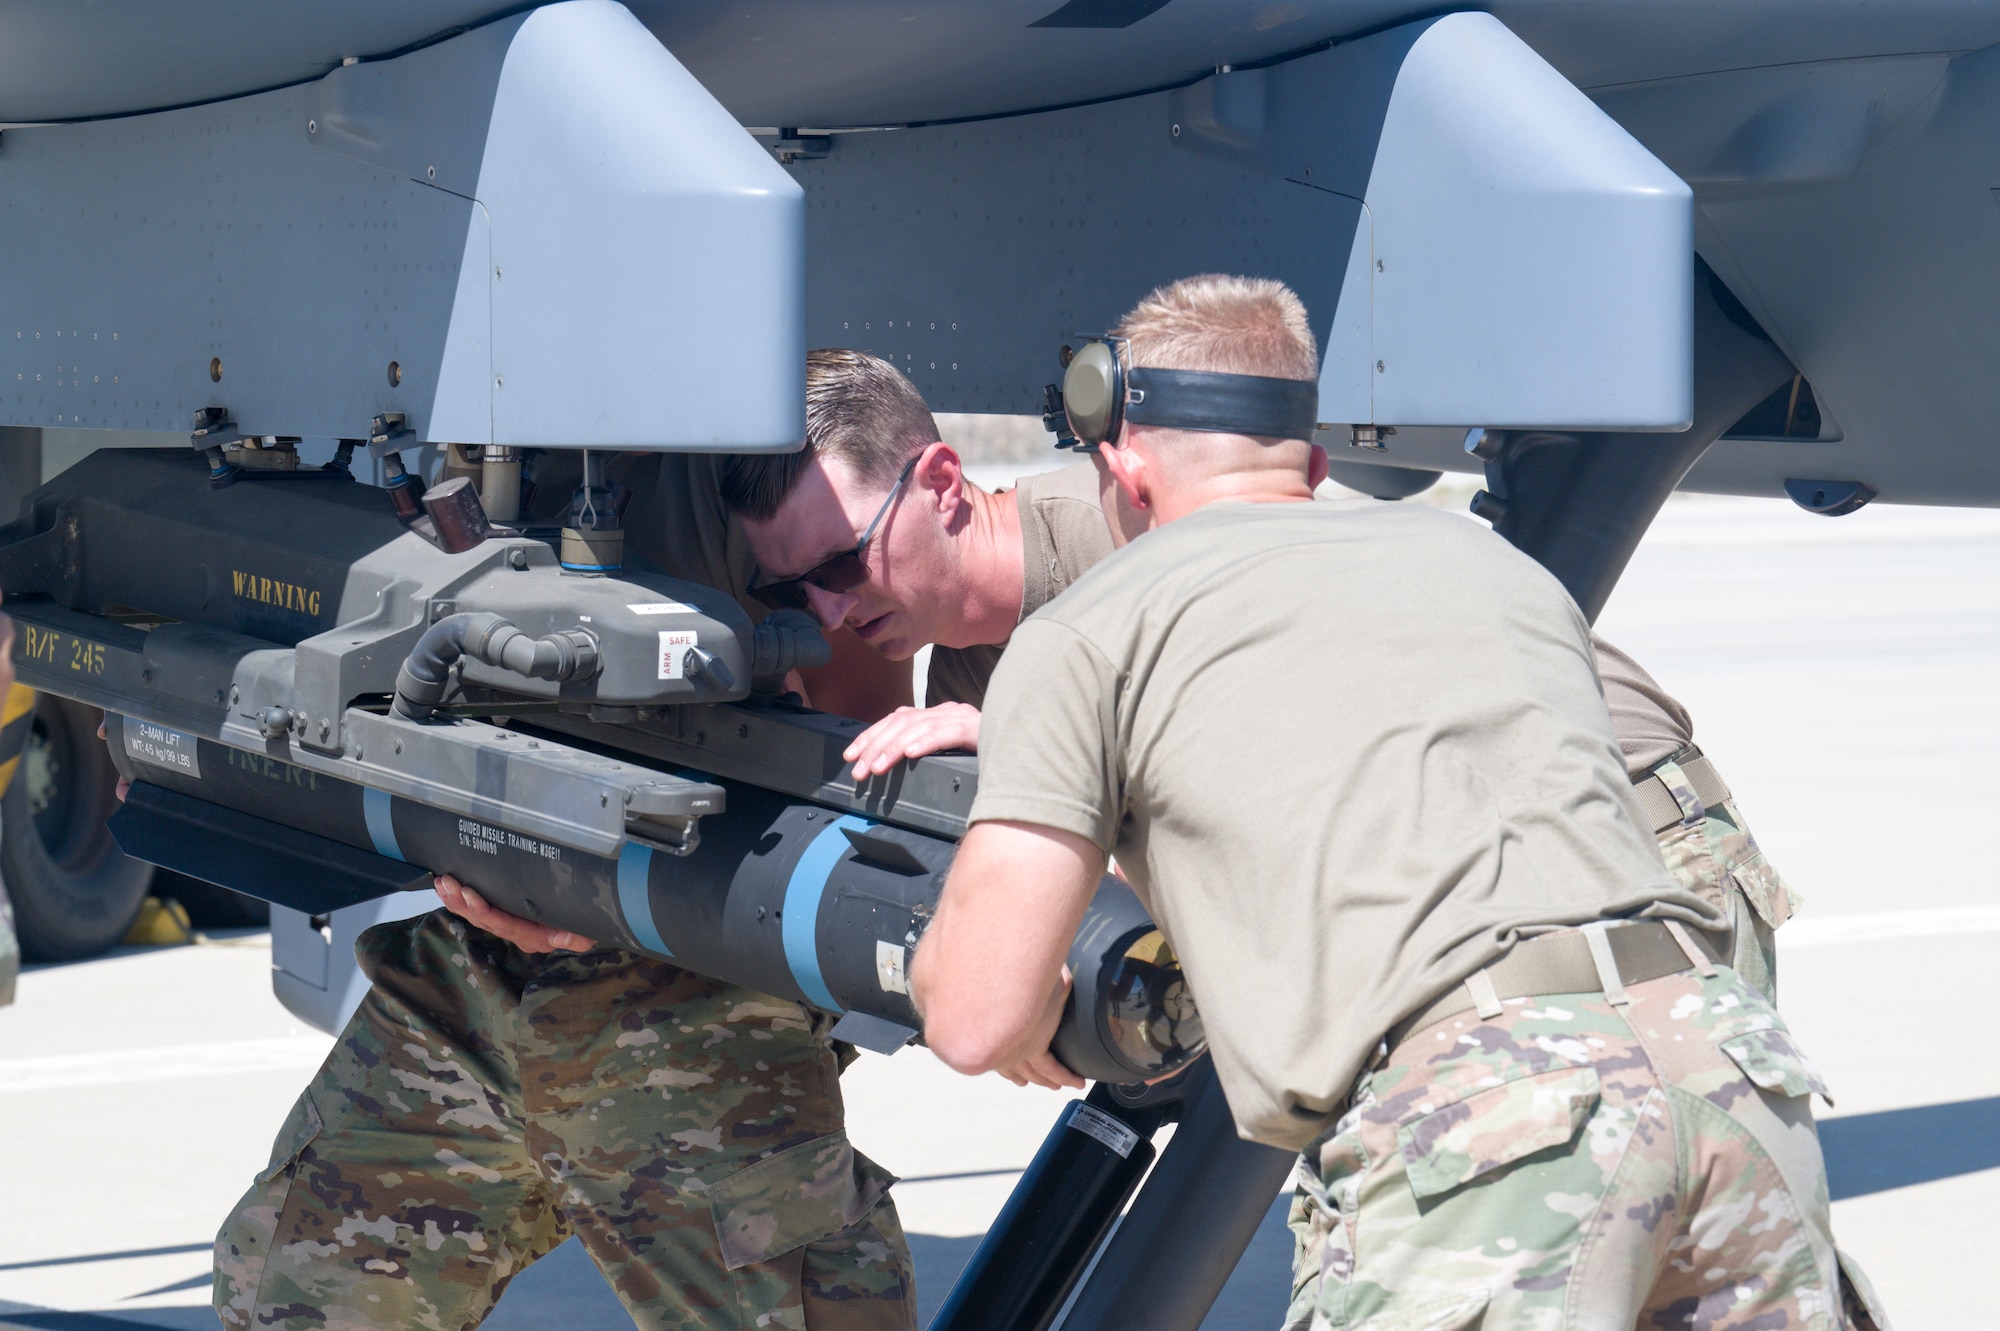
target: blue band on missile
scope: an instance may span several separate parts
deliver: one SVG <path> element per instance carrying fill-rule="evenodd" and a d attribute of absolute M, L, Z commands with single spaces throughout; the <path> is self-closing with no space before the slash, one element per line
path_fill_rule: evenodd
<path fill-rule="evenodd" d="M 617 892 L 622 913 L 633 938 L 645 948 L 669 958 L 674 955 L 663 940 L 651 909 L 649 878 L 653 853 L 652 848 L 628 841 L 621 849 L 617 865 Z"/>
<path fill-rule="evenodd" d="M 627 842 L 620 851 L 617 868 L 617 889 L 621 911 L 634 939 L 644 947 L 670 959 L 675 955 L 664 941 L 652 912 L 649 885 L 653 849 L 634 842 Z M 684 780 L 707 781 L 708 777 L 688 770 L 672 773 Z"/>
<path fill-rule="evenodd" d="M 794 868 L 785 892 L 782 936 L 788 964 L 799 987 L 811 1002 L 831 1012 L 843 1012 L 825 983 L 817 951 L 817 923 L 821 901 L 831 873 L 850 845 L 844 830 L 864 831 L 873 825 L 869 820 L 849 815 L 838 818 L 821 830 L 801 855 Z"/>
<path fill-rule="evenodd" d="M 407 862 L 398 844 L 392 821 L 392 797 L 386 792 L 372 788 L 363 788 L 363 805 L 365 822 L 376 854 L 402 862 Z"/>

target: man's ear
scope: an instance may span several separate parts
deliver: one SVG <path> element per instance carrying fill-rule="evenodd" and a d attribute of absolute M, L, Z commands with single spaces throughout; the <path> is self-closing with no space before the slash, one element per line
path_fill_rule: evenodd
<path fill-rule="evenodd" d="M 1329 472 L 1329 457 L 1324 447 L 1316 443 L 1311 443 L 1307 471 L 1308 488 L 1315 491 L 1327 479 Z"/>
<path fill-rule="evenodd" d="M 929 505 L 935 508 L 948 522 L 956 516 L 965 502 L 965 480 L 962 459 L 950 445 L 941 441 L 935 441 L 926 447 L 920 455 L 911 479 L 913 488 L 923 492 Z"/>
<path fill-rule="evenodd" d="M 1096 454 L 1100 467 L 1100 501 L 1113 532 L 1114 544 L 1121 546 L 1150 530 L 1155 515 L 1149 454 L 1135 445 L 1135 433 L 1127 425 L 1114 445 L 1107 442 Z"/>
<path fill-rule="evenodd" d="M 1101 446 L 1098 454 L 1114 481 L 1127 507 L 1133 510 L 1143 510 L 1149 507 L 1151 499 L 1150 482 L 1146 456 L 1132 445 L 1132 426 L 1122 425 L 1119 439 Z"/>

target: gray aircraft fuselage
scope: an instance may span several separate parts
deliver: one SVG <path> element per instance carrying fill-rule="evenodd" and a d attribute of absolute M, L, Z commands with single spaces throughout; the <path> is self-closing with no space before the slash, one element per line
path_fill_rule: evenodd
<path fill-rule="evenodd" d="M 1438 11 L 1398 0 L 1304 0 L 1280 6 L 1209 0 L 939 0 L 919 5 L 853 0 L 782 0 L 725 9 L 674 0 L 636 0 L 629 9 L 741 126 L 836 131 L 829 157 L 792 163 L 807 205 L 806 341 L 855 343 L 894 356 L 942 410 L 1034 411 L 1028 379 L 1052 373 L 1054 344 L 1130 303 L 1140 284 L 1181 265 L 1266 267 L 1307 290 L 1323 337 L 1348 246 L 1337 202 L 1284 219 L 1256 200 L 1287 178 L 1262 167 L 1205 193 L 1154 169 L 1151 139 L 1172 134 L 1173 91 L 1262 64 L 1277 70 Z M 1516 0 L 1483 7 L 1692 188 L 1694 249 L 1803 377 L 1811 416 L 1763 422 L 1707 452 L 1684 482 L 1690 488 L 1776 495 L 1788 476 L 1862 480 L 1890 502 L 2000 503 L 2000 467 L 1986 441 L 2000 386 L 1986 370 L 2000 353 L 2000 55 L 2000 9 L 1982 2 L 1811 0 L 1712 7 L 1657 0 L 1614 5 Z M 472 0 L 409 6 L 366 1 L 297 10 L 244 3 L 72 5 L 16 2 L 0 9 L 0 123 L 18 125 L 124 117 L 132 129 L 163 112 L 317 83 L 348 58 L 374 64 L 521 8 Z M 1131 261 L 1134 225 L 1150 217 L 1225 218 L 1248 209 L 1272 221 L 1262 244 L 1167 247 L 1153 266 Z M 1387 453 L 1352 460 L 1466 468 L 1456 446 L 1464 427 L 1498 421 L 1403 419 Z M 941 367 L 977 361 L 999 338 L 1035 340 L 1036 367 L 970 378 Z M 0 198 L 12 196 L 9 230 L 25 224 L 9 165 L 39 131 L 13 129 L 0 147 Z M 122 200 L 139 213 L 189 206 L 134 179 Z M 1094 261 L 1108 264 L 1099 290 L 1037 300 Z M 284 214 L 285 202 L 234 191 L 238 218 Z M 63 412 L 62 424 L 158 426 L 156 421 Z M 967 281 L 968 256 L 1009 259 L 984 279 Z M 1082 232 L 1061 248 L 1035 242 L 1051 226 Z M 938 217 L 955 204 L 979 207 L 982 218 Z"/>

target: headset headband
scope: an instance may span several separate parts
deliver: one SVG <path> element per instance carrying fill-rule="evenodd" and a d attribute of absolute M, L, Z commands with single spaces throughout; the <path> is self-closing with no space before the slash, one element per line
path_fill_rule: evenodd
<path fill-rule="evenodd" d="M 1124 371 L 1112 337 L 1089 341 L 1068 363 L 1062 390 L 1063 411 L 1080 448 L 1092 448 L 1117 437 L 1123 422 L 1167 428 L 1310 440 L 1317 424 L 1319 393 L 1315 382 L 1253 375 L 1140 367 Z"/>
<path fill-rule="evenodd" d="M 1314 382 L 1252 375 L 1135 367 L 1126 376 L 1129 394 L 1124 418 L 1133 424 L 1309 440 L 1316 428 L 1319 400 L 1318 385 Z"/>

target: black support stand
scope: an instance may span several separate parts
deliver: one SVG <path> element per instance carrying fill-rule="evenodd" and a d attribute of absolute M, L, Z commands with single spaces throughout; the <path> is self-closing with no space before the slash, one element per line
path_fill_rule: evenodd
<path fill-rule="evenodd" d="M 1047 1331 L 1087 1270 L 1089 1274 L 1062 1324 L 1069 1331 L 1195 1331 L 1250 1241 L 1297 1157 L 1240 1140 L 1209 1059 L 1203 1058 L 1173 1080 L 1154 1087 L 1094 1087 L 1085 1102 L 1067 1107 L 931 1324 L 932 1331 Z M 1155 1152 L 1150 1139 L 1167 1122 L 1179 1123 L 1170 1144 L 1148 1176 Z M 1118 1215 L 1137 1188 L 1138 1196 L 1120 1224 Z"/>
<path fill-rule="evenodd" d="M 1240 1139 L 1211 1062 L 1204 1057 L 1178 1087 L 1178 1127 L 1132 1207 L 1107 1244 L 1063 1322 L 1063 1331 L 1197 1331 L 1296 1163 L 1297 1155 Z"/>
<path fill-rule="evenodd" d="M 1067 1105 L 931 1323 L 931 1331 L 1047 1331 L 1154 1159 L 1151 1137 L 1168 1118 L 1164 1106 L 1122 1106 L 1111 1088 L 1099 1082 L 1084 1101 Z"/>

